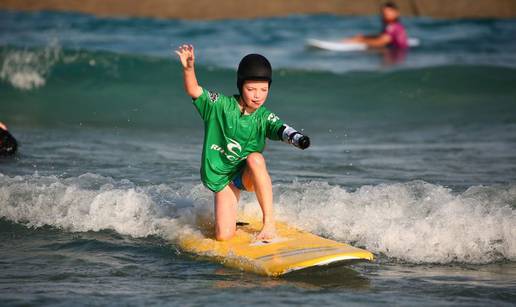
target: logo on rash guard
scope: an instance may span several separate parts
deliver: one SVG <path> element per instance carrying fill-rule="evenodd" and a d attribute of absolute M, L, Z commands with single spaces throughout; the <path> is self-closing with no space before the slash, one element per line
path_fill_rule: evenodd
<path fill-rule="evenodd" d="M 234 140 L 230 138 L 227 139 L 231 142 L 227 144 L 227 147 L 228 151 L 235 155 L 239 157 L 239 154 L 234 151 L 237 148 L 240 153 L 242 149 L 240 144 Z"/>
<path fill-rule="evenodd" d="M 241 145 L 236 141 L 230 138 L 227 138 L 228 142 L 226 148 L 227 146 L 227 151 L 222 148 L 218 145 L 216 144 L 212 144 L 210 148 L 210 149 L 215 150 L 219 152 L 227 158 L 228 160 L 233 161 L 239 161 L 243 159 L 244 158 L 239 156 L 241 155 L 239 154 L 242 150 Z"/>
<path fill-rule="evenodd" d="M 270 113 L 267 119 L 268 120 L 272 122 L 273 123 L 275 123 L 278 119 L 279 121 L 279 117 L 274 114 L 275 113 Z"/>
<path fill-rule="evenodd" d="M 216 101 L 219 97 L 219 93 L 211 91 L 208 91 L 210 100 L 213 102 L 217 102 Z"/>

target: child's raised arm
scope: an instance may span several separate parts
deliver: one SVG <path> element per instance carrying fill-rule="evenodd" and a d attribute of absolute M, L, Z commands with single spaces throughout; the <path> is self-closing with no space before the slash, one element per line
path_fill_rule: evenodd
<path fill-rule="evenodd" d="M 202 93 L 202 89 L 199 85 L 196 78 L 194 64 L 195 58 L 194 51 L 194 47 L 191 45 L 182 45 L 175 52 L 179 57 L 183 68 L 184 84 L 185 90 L 188 95 L 194 99 L 198 98 Z"/>

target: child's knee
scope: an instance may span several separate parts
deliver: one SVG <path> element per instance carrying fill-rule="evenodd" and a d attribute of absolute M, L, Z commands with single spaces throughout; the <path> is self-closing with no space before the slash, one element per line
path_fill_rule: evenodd
<path fill-rule="evenodd" d="M 256 152 L 248 155 L 246 162 L 247 166 L 252 169 L 261 168 L 265 167 L 265 160 L 262 154 L 257 152 Z"/>
<path fill-rule="evenodd" d="M 226 241 L 230 239 L 235 235 L 235 230 L 225 229 L 226 230 L 218 228 L 217 227 L 215 236 L 217 241 Z"/>

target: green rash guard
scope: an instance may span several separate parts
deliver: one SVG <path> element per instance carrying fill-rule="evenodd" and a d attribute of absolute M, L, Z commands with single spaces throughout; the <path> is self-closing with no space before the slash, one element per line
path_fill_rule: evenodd
<path fill-rule="evenodd" d="M 201 170 L 201 178 L 204 185 L 211 190 L 215 192 L 221 191 L 240 171 L 245 164 L 245 160 L 250 153 L 263 151 L 266 143 L 266 137 L 273 140 L 279 140 L 278 131 L 284 123 L 273 113 L 262 106 L 250 115 L 242 115 L 238 103 L 238 96 L 226 96 L 203 89 L 201 96 L 192 101 L 204 122 L 204 139 Z"/>

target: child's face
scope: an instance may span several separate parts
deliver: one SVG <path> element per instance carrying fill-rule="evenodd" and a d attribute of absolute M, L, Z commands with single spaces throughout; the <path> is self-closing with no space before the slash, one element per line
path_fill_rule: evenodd
<path fill-rule="evenodd" d="M 382 13 L 384 21 L 388 22 L 392 22 L 398 19 L 399 15 L 399 11 L 397 9 L 389 7 L 385 7 L 382 9 Z"/>
<path fill-rule="evenodd" d="M 242 90 L 242 95 L 246 104 L 248 108 L 255 110 L 259 108 L 265 101 L 268 95 L 269 89 L 269 81 L 258 81 L 250 80 L 244 82 Z"/>

